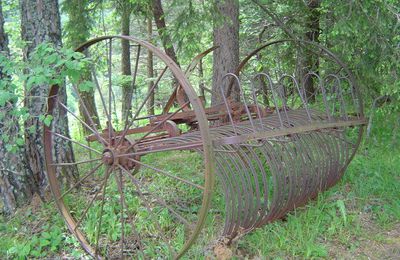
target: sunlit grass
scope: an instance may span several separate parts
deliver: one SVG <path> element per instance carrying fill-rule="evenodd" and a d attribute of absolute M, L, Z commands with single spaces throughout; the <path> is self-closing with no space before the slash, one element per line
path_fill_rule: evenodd
<path fill-rule="evenodd" d="M 255 257 L 278 259 L 297 258 L 340 258 L 366 249 L 364 244 L 373 243 L 385 243 L 387 230 L 391 230 L 399 224 L 400 216 L 400 178 L 399 141 L 392 139 L 390 123 L 391 117 L 386 118 L 377 113 L 371 139 L 364 141 L 341 181 L 334 187 L 306 205 L 289 214 L 285 220 L 272 223 L 258 229 L 234 242 L 231 247 L 234 258 Z M 78 242 L 69 234 L 52 201 L 42 205 L 22 208 L 11 220 L 0 218 L 0 231 L 2 239 L 0 246 L 0 256 L 7 258 L 46 257 L 65 255 L 78 258 L 85 256 Z M 154 224 L 157 220 L 164 233 L 173 238 L 169 243 L 175 248 L 180 248 L 184 242 L 185 231 L 182 225 L 176 225 L 176 219 L 165 209 L 155 208 L 159 214 L 153 219 L 132 191 L 126 193 L 126 199 L 129 205 L 125 217 L 136 216 L 135 222 L 126 223 L 125 232 L 129 236 L 132 225 L 142 233 L 151 233 L 159 227 Z M 151 191 L 156 191 L 165 199 L 172 202 L 179 200 L 186 215 L 194 217 L 198 209 L 199 190 L 189 188 L 161 175 L 156 174 L 147 169 L 142 169 L 142 181 L 146 183 L 146 188 Z M 179 171 L 183 176 L 190 177 L 193 182 L 200 182 L 202 163 L 201 157 L 196 152 L 183 152 L 179 153 L 167 152 L 143 157 L 142 161 L 171 172 Z M 202 234 L 184 259 L 201 258 L 205 255 L 212 255 L 210 247 L 223 227 L 224 200 L 217 185 L 218 189 L 213 199 L 213 205 Z M 107 190 L 108 202 L 104 209 L 102 235 L 112 241 L 118 241 L 120 234 L 120 210 L 117 186 L 114 180 Z M 89 218 L 83 223 L 84 229 L 92 241 L 95 237 L 100 204 L 98 200 L 90 211 Z M 164 256 L 168 251 L 167 245 L 155 239 L 147 238 L 145 254 L 151 257 Z M 87 192 L 87 187 L 82 187 L 80 192 L 75 192 L 68 197 L 76 209 L 84 207 L 86 199 L 81 192 Z M 76 156 L 84 156 L 83 152 L 77 149 Z M 52 237 L 62 237 L 58 242 Z M 378 259 L 381 252 L 375 252 Z"/>

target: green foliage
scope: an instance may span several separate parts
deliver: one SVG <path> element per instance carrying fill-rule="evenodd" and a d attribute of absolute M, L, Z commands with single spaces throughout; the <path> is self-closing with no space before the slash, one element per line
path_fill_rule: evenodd
<path fill-rule="evenodd" d="M 1 131 L 1 138 L 7 143 L 6 148 L 8 152 L 17 152 L 19 148 L 23 146 L 23 134 L 24 128 L 19 128 L 18 125 L 24 125 L 24 122 L 34 116 L 38 116 L 40 121 L 49 126 L 53 118 L 49 115 L 43 114 L 35 115 L 31 115 L 28 108 L 21 105 L 26 99 L 39 98 L 30 96 L 32 88 L 44 88 L 48 89 L 48 86 L 55 85 L 63 86 L 67 77 L 73 84 L 79 84 L 80 88 L 86 91 L 93 87 L 93 84 L 88 82 L 79 82 L 81 74 L 85 72 L 89 62 L 81 53 L 77 53 L 67 48 L 55 49 L 52 44 L 44 43 L 37 46 L 27 61 L 18 61 L 18 59 L 8 58 L 1 54 L 0 57 L 1 70 L 4 76 L 0 80 L 0 118 L 2 126 Z M 27 131 L 36 131 L 33 127 Z M 14 128 L 17 128 L 19 132 L 15 133 Z M 46 95 L 46 90 L 42 92 Z M 12 131 L 12 135 L 8 134 Z"/>

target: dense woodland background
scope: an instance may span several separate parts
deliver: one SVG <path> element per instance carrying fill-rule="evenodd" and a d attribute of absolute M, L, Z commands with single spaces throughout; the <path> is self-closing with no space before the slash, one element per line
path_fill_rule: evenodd
<path fill-rule="evenodd" d="M 374 257 L 374 245 L 389 243 L 390 252 L 380 252 L 382 256 L 399 256 L 399 222 L 400 212 L 399 191 L 400 87 L 400 6 L 397 0 L 336 0 L 332 1 L 318 0 L 245 1 L 241 0 L 212 1 L 202 0 L 81 0 L 60 1 L 44 0 L 1 0 L 0 5 L 0 167 L 1 224 L 0 230 L 7 239 L 0 247 L 0 253 L 10 257 L 43 257 L 58 254 L 79 257 L 82 252 L 53 213 L 45 171 L 43 153 L 43 125 L 53 120 L 59 123 L 61 129 L 68 134 L 69 128 L 61 110 L 56 118 L 46 117 L 45 98 L 51 85 L 57 83 L 68 87 L 68 80 L 82 74 L 83 59 L 72 50 L 92 37 L 120 34 L 148 40 L 161 48 L 182 68 L 186 67 L 194 56 L 215 44 L 220 46 L 211 57 L 205 59 L 196 72 L 197 80 L 192 83 L 212 88 L 220 84 L 222 75 L 235 69 L 244 56 L 268 41 L 285 38 L 305 39 L 317 42 L 327 47 L 340 57 L 356 75 L 364 100 L 364 104 L 369 121 L 365 141 L 344 182 L 350 183 L 320 197 L 307 215 L 291 216 L 283 226 L 276 224 L 250 235 L 232 249 L 236 256 L 317 257 L 363 255 Z M 143 95 L 151 85 L 152 81 L 133 87 L 125 79 L 123 110 L 129 111 L 130 102 L 138 95 Z M 122 48 L 121 73 L 129 78 L 134 65 L 130 63 L 130 46 L 122 43 Z M 70 145 L 65 141 L 56 148 L 60 161 L 71 161 Z M 146 67 L 141 68 L 143 77 L 154 78 L 157 72 L 150 55 Z M 315 216 L 323 216 L 324 206 L 334 219 L 322 218 L 320 227 L 305 223 Z M 32 214 L 31 200 L 39 198 L 46 203 Z M 395 233 L 390 237 L 370 238 L 371 233 L 382 234 L 381 230 Z M 74 181 L 75 170 L 64 173 L 66 183 Z M 20 229 L 24 216 L 35 224 L 31 227 Z M 82 91 L 88 105 L 94 97 L 90 91 Z M 215 103 L 220 97 L 203 94 L 209 103 Z M 371 238 L 371 252 L 365 253 L 368 247 L 362 243 Z M 67 88 L 63 88 L 62 98 L 71 97 Z M 38 242 L 26 243 L 30 235 L 34 235 Z M 150 111 L 158 101 L 152 98 L 149 105 Z M 361 221 L 371 221 L 370 229 L 364 230 L 366 224 Z M 55 244 L 46 243 L 54 238 L 58 238 Z M 338 197 L 340 203 L 333 202 L 333 197 Z M 40 235 L 43 230 L 50 235 Z M 335 223 L 334 228 L 326 223 Z M 346 212 L 344 201 L 349 208 Z"/>

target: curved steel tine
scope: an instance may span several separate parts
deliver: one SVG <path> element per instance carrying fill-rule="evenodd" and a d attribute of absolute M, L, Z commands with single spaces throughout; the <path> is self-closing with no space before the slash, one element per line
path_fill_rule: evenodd
<path fill-rule="evenodd" d="M 245 105 L 246 112 L 249 118 L 249 120 L 254 130 L 255 131 L 254 123 L 249 109 L 245 98 L 244 92 L 242 86 L 241 88 L 240 80 L 236 74 L 230 73 L 228 73 L 223 77 L 222 82 L 223 82 L 225 78 L 227 78 L 229 76 L 234 77 L 238 85 L 239 89 L 239 93 L 243 101 L 244 107 Z"/>
<path fill-rule="evenodd" d="M 331 119 L 331 114 L 330 116 L 329 106 L 327 102 L 326 92 L 323 81 L 322 80 L 320 76 L 316 73 L 312 71 L 311 71 L 305 74 L 302 82 L 302 91 L 304 95 L 303 98 L 305 101 L 307 105 L 305 105 L 307 110 L 308 115 L 310 116 L 309 113 L 308 106 L 307 108 L 308 102 L 306 92 L 304 85 L 307 79 L 312 77 L 313 76 L 317 78 L 318 80 L 318 85 L 321 89 L 321 93 L 323 97 L 323 101 L 325 106 L 325 108 L 329 122 Z M 317 90 L 316 89 L 314 94 L 316 95 Z M 300 94 L 300 89 L 299 92 Z M 311 117 L 310 120 L 311 122 Z"/>
<path fill-rule="evenodd" d="M 286 74 L 282 76 L 281 79 L 287 78 L 291 79 L 295 86 L 303 103 L 305 109 L 310 122 L 312 122 L 312 120 L 308 106 L 308 101 L 305 99 L 306 95 L 303 96 L 303 94 L 304 93 L 305 95 L 305 90 L 303 85 L 303 89 L 302 87 L 303 92 L 300 90 L 299 85 L 295 77 L 291 75 L 286 75 Z"/>
<path fill-rule="evenodd" d="M 224 92 L 223 84 L 222 84 L 218 87 L 220 87 L 221 94 L 227 110 L 228 115 L 230 120 L 235 133 L 236 136 L 237 134 L 236 127 L 234 123 L 231 111 L 228 103 L 227 98 L 225 95 L 225 90 Z M 231 76 L 229 73 L 222 78 L 221 83 L 223 83 L 226 77 Z M 235 74 L 230 73 L 233 75 Z"/>
<path fill-rule="evenodd" d="M 271 78 L 267 73 L 263 72 L 257 74 L 252 78 L 255 79 L 258 77 L 263 77 L 267 78 L 269 84 L 268 85 L 271 91 L 273 100 L 275 107 L 275 111 L 276 109 L 277 113 L 280 123 L 281 127 L 283 127 L 283 123 L 282 118 L 280 114 L 280 113 L 276 98 L 273 85 L 273 82 Z"/>
<path fill-rule="evenodd" d="M 334 86 L 334 91 L 336 90 L 338 97 L 339 100 L 338 100 L 341 104 L 340 108 L 342 116 L 345 120 L 348 120 L 348 117 L 346 111 L 346 105 L 343 96 L 342 91 L 340 78 L 336 75 L 334 74 L 330 74 L 325 77 L 325 80 L 329 78 L 329 77 L 333 78 L 336 83 Z"/>
<path fill-rule="evenodd" d="M 354 92 L 354 86 L 352 82 L 348 77 L 344 76 L 343 76 L 338 79 L 342 80 L 346 80 L 349 85 L 350 90 L 353 102 L 354 108 L 355 109 L 357 114 L 357 118 L 360 118 L 360 114 L 358 112 L 356 108 L 359 106 L 358 101 Z"/>
<path fill-rule="evenodd" d="M 254 86 L 254 82 L 255 81 L 251 80 L 250 81 L 252 92 L 253 99 L 257 110 L 260 124 L 262 130 L 263 129 L 264 131 L 264 127 L 263 125 L 261 111 L 259 107 L 256 94 L 256 89 L 255 91 L 256 87 Z"/>
<path fill-rule="evenodd" d="M 278 92 L 282 101 L 282 107 L 284 111 L 287 121 L 288 124 L 290 124 L 290 119 L 287 112 L 287 103 L 285 89 L 283 82 L 283 80 L 289 75 L 285 74 L 284 74 L 278 79 L 277 84 L 278 82 L 277 87 L 278 89 L 280 84 L 282 86 L 281 89 L 282 90 L 281 92 L 279 88 L 278 91 Z"/>

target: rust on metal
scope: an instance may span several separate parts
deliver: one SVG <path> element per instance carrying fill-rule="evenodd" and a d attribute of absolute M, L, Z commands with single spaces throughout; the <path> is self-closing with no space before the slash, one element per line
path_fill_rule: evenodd
<path fill-rule="evenodd" d="M 69 108 L 57 100 L 58 85 L 51 88 L 48 100 L 48 114 L 54 114 L 57 107 L 65 110 L 78 122 L 93 133 L 85 137 L 87 143 L 97 143 L 101 148 L 97 150 L 70 137 L 65 137 L 55 132 L 56 126 L 45 126 L 45 154 L 49 182 L 58 207 L 68 227 L 88 253 L 94 257 L 101 258 L 101 242 L 101 226 L 97 231 L 97 239 L 89 238 L 81 226 L 96 198 L 101 197 L 102 205 L 107 202 L 105 195 L 110 176 L 115 176 L 119 192 L 122 214 L 126 206 L 124 189 L 129 179 L 150 216 L 154 214 L 152 203 L 157 202 L 189 231 L 179 251 L 171 253 L 172 257 L 179 258 L 187 252 L 201 232 L 210 207 L 216 176 L 223 194 L 225 209 L 222 235 L 228 243 L 235 238 L 282 217 L 295 208 L 303 205 L 337 183 L 341 178 L 359 146 L 366 121 L 364 116 L 361 96 L 353 74 L 333 53 L 318 44 L 301 40 L 280 40 L 268 43 L 253 51 L 242 61 L 235 72 L 222 75 L 228 87 L 216 86 L 222 97 L 221 103 L 211 107 L 205 107 L 204 102 L 188 81 L 189 74 L 203 58 L 217 47 L 211 48 L 197 56 L 184 72 L 162 51 L 145 41 L 126 36 L 106 36 L 91 40 L 76 50 L 84 53 L 92 47 L 108 45 L 107 60 L 111 65 L 112 40 L 127 40 L 138 45 L 135 67 L 139 66 L 140 50 L 153 52 L 165 68 L 159 75 L 154 85 L 141 103 L 136 105 L 131 117 L 123 121 L 122 127 L 115 123 L 118 112 L 113 111 L 112 97 L 111 68 L 108 75 L 108 97 L 103 97 L 98 81 L 97 92 L 100 110 L 104 112 L 107 121 L 105 129 L 97 129 L 93 122 L 84 122 Z M 76 144 L 87 151 L 100 154 L 99 165 L 81 179 L 86 179 L 102 165 L 105 169 L 99 191 L 90 202 L 79 218 L 66 205 L 64 197 L 71 189 L 63 192 L 56 175 L 56 160 L 53 150 L 53 138 L 63 138 Z M 201 195 L 195 220 L 188 221 L 177 208 L 153 194 L 153 200 L 148 200 L 141 189 L 142 185 L 139 178 L 142 169 L 149 169 L 168 178 L 199 190 Z M 179 175 L 174 175 L 166 170 L 145 162 L 145 156 L 170 151 L 194 151 L 202 155 L 202 182 L 198 183 Z M 147 115 L 143 109 L 151 93 L 167 75 L 171 77 L 164 84 L 170 84 L 171 93 L 159 115 Z M 134 236 L 135 245 L 128 255 L 144 252 L 139 233 L 134 230 L 130 235 Z M 121 258 L 128 256 L 126 236 L 122 227 L 119 249 Z M 265 51 L 269 54 L 264 57 L 261 71 L 253 65 L 258 62 L 257 55 Z M 313 65 L 304 65 L 306 53 L 317 60 Z M 163 228 L 156 228 L 159 232 L 160 245 L 170 240 L 163 236 Z M 73 86 L 84 111 L 88 113 L 77 89 Z M 233 101 L 232 96 L 234 88 L 241 101 Z M 126 219 L 122 216 L 120 226 L 124 227 Z M 311 91 L 305 82 L 312 82 Z M 97 159 L 90 159 L 86 163 L 92 163 Z M 85 160 L 69 164 L 85 163 Z M 285 62 L 285 67 L 276 65 Z"/>

